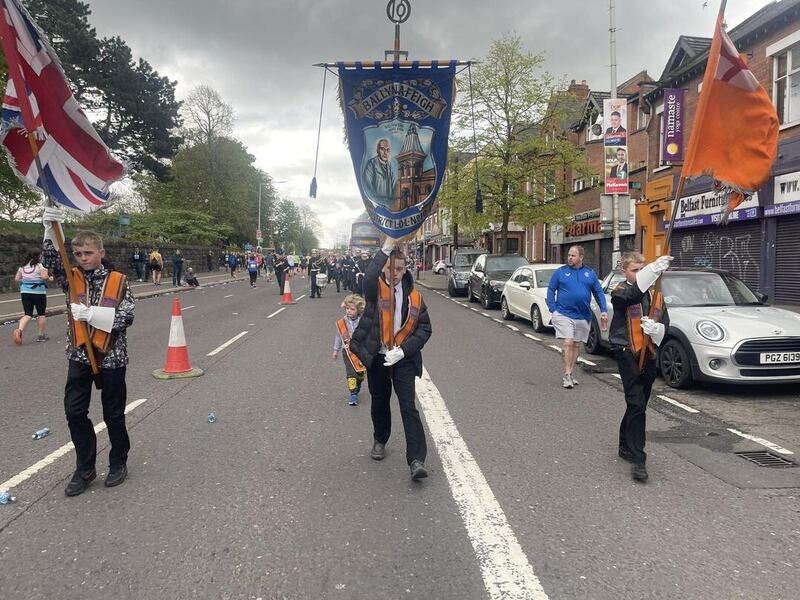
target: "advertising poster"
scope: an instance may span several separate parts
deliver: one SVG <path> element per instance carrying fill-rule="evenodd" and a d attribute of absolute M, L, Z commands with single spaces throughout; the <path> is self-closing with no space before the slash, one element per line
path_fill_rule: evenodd
<path fill-rule="evenodd" d="M 604 133 L 605 194 L 628 194 L 629 167 L 627 145 L 627 100 L 623 99 L 604 99 L 603 127 Z"/>
<path fill-rule="evenodd" d="M 664 109 L 663 116 L 662 149 L 661 155 L 664 162 L 678 162 L 683 160 L 684 145 L 683 134 L 683 116 L 685 91 L 681 88 L 669 88 L 664 90 Z"/>

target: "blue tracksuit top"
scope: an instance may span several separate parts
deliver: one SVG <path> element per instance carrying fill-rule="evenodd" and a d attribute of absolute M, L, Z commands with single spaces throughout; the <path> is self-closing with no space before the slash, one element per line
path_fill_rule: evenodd
<path fill-rule="evenodd" d="M 582 266 L 579 270 L 565 264 L 554 272 L 548 285 L 547 302 L 549 310 L 576 320 L 591 320 L 590 300 L 593 293 L 602 313 L 607 311 L 607 305 L 601 284 L 596 274 L 590 267 Z"/>

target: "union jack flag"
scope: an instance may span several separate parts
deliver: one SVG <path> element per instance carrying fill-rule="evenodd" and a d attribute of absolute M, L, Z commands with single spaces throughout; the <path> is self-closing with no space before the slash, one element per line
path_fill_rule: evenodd
<path fill-rule="evenodd" d="M 113 158 L 74 97 L 57 57 L 44 35 L 18 0 L 0 0 L 5 23 L 0 22 L 0 32 L 9 68 L 9 75 L 0 118 L 0 140 L 8 154 L 11 165 L 18 176 L 31 185 L 44 190 L 27 135 L 29 130 L 33 132 L 38 148 L 44 176 L 52 198 L 56 203 L 66 208 L 87 212 L 100 208 L 109 199 L 109 185 L 124 175 L 123 165 Z M 24 83 L 26 94 L 22 99 L 14 81 Z M 12 77 L 12 69 L 18 69 L 20 77 Z"/>

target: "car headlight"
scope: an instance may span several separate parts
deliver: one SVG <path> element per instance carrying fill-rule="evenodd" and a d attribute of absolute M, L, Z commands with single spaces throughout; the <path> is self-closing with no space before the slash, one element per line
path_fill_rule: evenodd
<path fill-rule="evenodd" d="M 725 334 L 723 330 L 719 325 L 712 321 L 707 320 L 703 320 L 696 323 L 696 330 L 701 337 L 713 342 L 719 342 L 724 338 Z"/>
<path fill-rule="evenodd" d="M 501 291 L 506 283 L 503 281 L 490 281 L 490 286 L 496 291 Z"/>

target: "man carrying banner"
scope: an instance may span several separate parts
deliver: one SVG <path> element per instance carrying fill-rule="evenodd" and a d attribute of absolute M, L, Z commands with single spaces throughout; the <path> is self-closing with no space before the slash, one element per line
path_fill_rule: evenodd
<path fill-rule="evenodd" d="M 431 336 L 431 326 L 426 307 L 406 268 L 406 258 L 396 247 L 396 242 L 387 237 L 382 250 L 377 252 L 367 269 L 363 282 L 366 306 L 358 327 L 352 335 L 351 348 L 367 369 L 368 385 L 372 400 L 371 412 L 374 434 L 371 458 L 379 461 L 385 457 L 385 446 L 389 439 L 391 431 L 390 401 L 393 387 L 398 398 L 406 441 L 406 461 L 410 468 L 412 479 L 418 480 L 428 476 L 425 464 L 427 448 L 424 430 L 415 402 L 415 377 L 422 377 L 422 361 L 421 350 Z M 390 307 L 394 295 L 394 316 Z"/>

